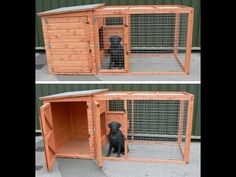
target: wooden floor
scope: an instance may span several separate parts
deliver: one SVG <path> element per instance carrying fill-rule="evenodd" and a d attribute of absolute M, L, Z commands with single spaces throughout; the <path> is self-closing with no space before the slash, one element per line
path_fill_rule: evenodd
<path fill-rule="evenodd" d="M 79 158 L 90 158 L 89 145 L 89 144 L 88 140 L 79 140 L 71 139 L 68 141 L 63 145 L 56 150 L 56 153 L 57 157 L 62 157 Z"/>

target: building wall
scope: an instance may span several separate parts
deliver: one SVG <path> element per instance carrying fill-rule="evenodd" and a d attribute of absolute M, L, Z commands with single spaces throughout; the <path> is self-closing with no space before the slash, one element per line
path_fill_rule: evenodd
<path fill-rule="evenodd" d="M 63 7 L 80 5 L 91 4 L 100 3 L 104 3 L 107 5 L 135 5 L 162 4 L 179 4 L 194 7 L 194 12 L 195 10 L 194 17 L 194 21 L 193 42 L 193 47 L 200 47 L 200 0 L 36 0 L 36 13 L 53 9 Z M 44 47 L 43 37 L 42 30 L 42 26 L 40 18 L 36 15 L 36 44 L 36 48 L 40 47 Z"/>
<path fill-rule="evenodd" d="M 58 93 L 70 91 L 77 91 L 84 90 L 97 89 L 108 88 L 112 91 L 185 91 L 194 95 L 195 97 L 194 103 L 194 107 L 193 124 L 192 135 L 196 136 L 200 136 L 200 124 L 201 116 L 200 118 L 201 113 L 200 102 L 200 85 L 198 84 L 36 84 L 36 95 L 35 100 L 36 98 L 35 105 L 36 109 L 35 114 L 35 126 L 36 130 L 40 130 L 39 117 L 39 108 L 42 104 L 42 102 L 38 99 L 39 97 Z"/>

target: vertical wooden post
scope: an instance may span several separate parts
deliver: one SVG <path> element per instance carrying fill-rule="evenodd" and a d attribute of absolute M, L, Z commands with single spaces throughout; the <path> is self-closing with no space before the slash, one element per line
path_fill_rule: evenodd
<path fill-rule="evenodd" d="M 179 37 L 179 33 L 180 19 L 180 14 L 178 13 L 176 13 L 175 22 L 175 32 L 174 47 L 174 56 L 177 57 L 178 51 Z"/>
<path fill-rule="evenodd" d="M 101 68 L 101 56 L 100 52 L 99 39 L 99 28 L 98 23 L 99 17 L 95 16 L 93 17 L 94 31 L 94 39 L 95 51 L 96 67 L 96 73 L 98 72 L 98 68 Z"/>
<path fill-rule="evenodd" d="M 125 139 L 125 159 L 127 159 L 128 153 L 127 155 L 128 151 L 128 136 L 127 138 L 128 130 L 128 126 L 127 125 L 128 121 L 126 120 L 128 120 L 127 113 L 127 100 L 124 100 L 124 106 L 125 112 L 124 121 L 124 125 Z"/>
<path fill-rule="evenodd" d="M 131 105 L 132 103 L 131 107 L 132 105 L 132 113 L 131 118 L 132 124 L 131 129 L 132 127 L 131 131 L 132 129 L 132 142 L 134 140 L 133 135 L 134 137 L 134 102 L 133 104 L 134 100 L 132 100 Z"/>
<path fill-rule="evenodd" d="M 191 100 L 188 101 L 188 107 L 187 120 L 186 135 L 185 145 L 184 156 L 184 162 L 187 163 L 189 162 L 190 146 L 191 141 L 192 125 L 193 112 L 194 96 L 193 97 L 192 95 Z"/>
<path fill-rule="evenodd" d="M 193 22 L 194 14 L 193 16 L 194 10 L 192 9 L 190 13 L 188 15 L 188 20 L 187 35 L 186 53 L 185 67 L 184 67 L 186 75 L 187 74 L 189 74 L 190 70 L 190 64 L 191 56 L 192 42 L 192 38 L 193 26 Z"/>
<path fill-rule="evenodd" d="M 178 144 L 181 145 L 182 141 L 182 135 L 183 129 L 183 125 L 184 111 L 184 100 L 181 100 L 180 103 L 179 118 L 179 120 L 178 125 L 179 123 L 178 128 Z"/>
<path fill-rule="evenodd" d="M 127 12 L 126 15 L 124 17 L 124 56 L 125 72 L 128 72 L 129 70 L 129 61 L 130 51 L 129 36 L 129 30 L 130 26 L 129 21 L 129 15 Z"/>
<path fill-rule="evenodd" d="M 97 147 L 96 145 L 97 159 L 98 165 L 101 169 L 103 165 L 102 154 L 101 135 L 100 120 L 100 111 L 99 107 L 100 107 L 99 103 L 96 101 L 94 101 L 94 111 L 95 127 L 96 143 Z"/>

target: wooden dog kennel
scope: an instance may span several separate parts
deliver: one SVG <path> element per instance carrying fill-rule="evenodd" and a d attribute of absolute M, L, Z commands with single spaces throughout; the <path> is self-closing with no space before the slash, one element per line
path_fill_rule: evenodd
<path fill-rule="evenodd" d="M 116 160 L 123 160 L 149 162 L 158 162 L 189 163 L 189 156 L 191 137 L 193 106 L 194 96 L 185 92 L 129 91 L 108 91 L 108 89 L 100 89 L 98 90 L 93 90 L 70 92 L 41 97 L 43 104 L 40 109 L 40 119 L 45 148 L 45 157 L 48 170 L 51 170 L 56 157 L 91 159 L 96 159 L 99 167 L 103 166 L 103 159 Z M 108 142 L 107 136 L 109 132 L 108 124 L 113 121 L 121 122 L 121 130 L 126 138 L 125 145 L 125 154 L 118 158 L 113 153 L 110 157 L 106 157 Z M 130 149 L 127 153 L 127 145 Z"/>
<path fill-rule="evenodd" d="M 107 73 L 132 74 L 189 74 L 190 70 L 193 22 L 193 8 L 181 5 L 138 5 L 106 6 L 103 4 L 93 4 L 91 5 L 86 5 L 61 8 L 39 13 L 38 14 L 41 18 L 49 73 L 56 74 L 103 74 Z M 120 45 L 122 52 L 117 54 L 117 60 L 122 60 L 123 64 L 122 67 L 110 67 L 109 65 L 114 57 L 111 56 L 110 49 L 111 45 L 110 38 L 118 35 L 121 38 Z"/>

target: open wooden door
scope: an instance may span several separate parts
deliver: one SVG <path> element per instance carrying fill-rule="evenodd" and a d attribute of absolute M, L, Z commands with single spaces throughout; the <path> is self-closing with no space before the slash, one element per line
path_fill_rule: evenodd
<path fill-rule="evenodd" d="M 101 134 L 100 117 L 100 106 L 98 102 L 96 101 L 94 101 L 94 111 L 95 123 L 95 127 L 96 143 L 96 159 L 99 167 L 102 168 L 103 164 L 102 153 L 102 147 Z"/>
<path fill-rule="evenodd" d="M 128 156 L 127 152 L 128 154 L 128 124 L 129 126 L 128 120 L 127 109 L 128 111 L 127 106 L 127 100 L 124 100 L 124 111 L 125 113 L 123 118 L 124 120 L 123 119 L 124 125 L 124 129 L 125 143 L 125 158 L 126 160 Z"/>
<path fill-rule="evenodd" d="M 51 108 L 50 103 L 47 103 L 40 107 L 40 120 L 42 132 L 44 140 L 45 155 L 46 163 L 48 171 L 51 171 L 53 167 L 55 160 L 56 156 L 55 149 L 55 142 L 53 128 L 52 117 L 51 112 Z"/>

